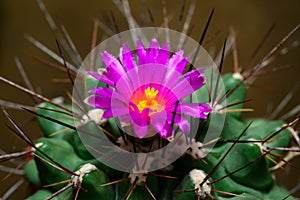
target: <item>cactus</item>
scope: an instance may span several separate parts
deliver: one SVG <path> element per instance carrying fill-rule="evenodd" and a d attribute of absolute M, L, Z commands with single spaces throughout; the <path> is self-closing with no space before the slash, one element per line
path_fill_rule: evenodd
<path fill-rule="evenodd" d="M 274 171 L 290 163 L 286 160 L 300 153 L 299 140 L 295 126 L 299 120 L 299 116 L 287 122 L 280 120 L 272 120 L 264 118 L 246 118 L 242 113 L 253 110 L 245 107 L 248 85 L 254 81 L 255 77 L 273 57 L 275 53 L 300 26 L 298 25 L 260 62 L 253 69 L 242 71 L 237 65 L 234 72 L 221 75 L 227 44 L 225 40 L 220 61 L 215 63 L 201 46 L 203 41 L 196 42 L 186 36 L 168 29 L 152 28 L 138 28 L 107 39 L 103 49 L 102 43 L 81 63 L 73 57 L 76 53 L 62 36 L 57 39 L 60 61 L 73 84 L 73 92 L 69 101 L 64 102 L 61 98 L 49 99 L 1 77 L 0 80 L 30 94 L 39 100 L 39 104 L 33 107 L 23 106 L 1 101 L 3 112 L 11 124 L 10 129 L 29 146 L 27 151 L 0 156 L 1 161 L 26 156 L 26 163 L 23 168 L 25 177 L 37 191 L 25 199 L 29 200 L 52 199 L 130 199 L 134 200 L 145 199 L 181 200 L 194 199 L 295 199 L 284 186 L 276 181 Z M 43 133 L 42 138 L 32 141 L 6 110 L 7 107 L 17 107 L 34 115 Z M 203 56 L 208 59 L 207 63 L 199 68 L 197 58 Z M 136 26 L 130 12 L 125 12 L 129 25 Z M 190 52 L 181 43 L 183 38 L 187 45 L 192 45 L 194 51 Z M 202 35 L 204 37 L 214 12 L 212 11 Z M 63 51 L 70 53 L 71 61 L 67 61 Z M 128 11 L 128 1 L 123 1 L 124 10 Z M 38 42 L 29 36 L 30 41 L 41 48 Z M 48 20 L 52 17 L 44 10 Z M 129 37 L 134 42 L 126 44 Z M 40 6 L 44 7 L 43 1 L 38 1 Z M 160 31 L 164 34 L 159 35 L 154 34 Z M 164 33 L 170 34 L 168 39 Z M 172 44 L 177 39 L 178 44 Z M 142 35 L 147 32 L 150 36 Z"/>

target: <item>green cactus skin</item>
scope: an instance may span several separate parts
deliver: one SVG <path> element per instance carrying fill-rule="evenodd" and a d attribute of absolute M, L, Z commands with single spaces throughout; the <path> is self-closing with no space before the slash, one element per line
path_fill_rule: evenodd
<path fill-rule="evenodd" d="M 40 150 L 42 151 L 69 170 L 73 171 L 84 161 L 78 157 L 75 153 L 72 146 L 68 142 L 64 140 L 51 138 L 41 138 L 36 141 L 38 145 Z M 70 175 L 55 168 L 37 157 L 35 157 L 36 164 L 38 169 L 41 182 L 43 186 L 63 181 L 70 179 Z M 65 184 L 55 186 L 51 187 L 54 191 L 62 188 Z M 36 154 L 44 159 L 49 160 L 45 156 L 38 151 L 35 151 Z"/>
<path fill-rule="evenodd" d="M 41 183 L 39 176 L 39 172 L 37 168 L 36 163 L 34 159 L 33 159 L 29 161 L 28 161 L 24 167 L 24 173 L 25 177 L 29 182 L 35 186 L 40 187 L 42 186 Z"/>
<path fill-rule="evenodd" d="M 98 167 L 97 171 L 84 175 L 82 186 L 88 192 L 80 191 L 77 199 L 96 199 L 100 196 L 106 199 L 111 199 L 116 194 L 116 199 L 121 199 L 125 195 L 131 184 L 129 181 L 107 186 L 99 186 L 113 180 L 117 180 L 123 177 L 129 177 L 127 173 L 119 172 L 104 165 L 97 160 L 93 158 L 82 143 L 76 131 L 69 131 L 59 133 L 64 135 L 63 137 L 47 138 L 41 138 L 35 142 L 42 145 L 38 148 L 68 169 L 75 172 L 82 164 L 87 163 L 93 164 Z M 177 179 L 165 179 L 153 177 L 147 177 L 146 182 L 152 193 L 159 199 L 171 199 L 175 200 L 186 199 L 197 199 L 196 192 L 174 192 L 174 190 L 190 190 L 195 188 L 188 175 L 191 170 L 196 169 L 200 169 L 208 173 L 219 161 L 231 144 L 226 142 L 221 142 L 214 147 L 212 153 L 207 155 L 203 161 L 195 159 L 188 155 L 185 155 L 172 164 L 173 168 L 170 172 L 159 171 L 156 173 L 163 174 L 177 177 Z M 267 158 L 263 157 L 244 169 L 222 180 L 211 185 L 213 189 L 224 191 L 243 196 L 252 199 L 272 199 L 275 195 L 287 196 L 288 192 L 283 188 L 274 184 L 273 176 L 269 169 L 273 164 Z M 225 121 L 224 128 L 221 135 L 220 140 L 234 140 L 251 120 L 252 124 L 241 139 L 243 140 L 262 140 L 282 127 L 285 123 L 281 121 L 270 121 L 259 118 L 243 120 L 233 115 L 227 115 Z M 222 177 L 262 155 L 263 154 L 258 143 L 238 143 L 226 157 L 209 180 L 214 180 Z M 35 160 L 31 160 L 26 166 L 26 176 L 30 182 L 37 186 L 46 185 L 70 179 L 69 175 L 54 168 L 36 157 Z M 290 142 L 290 134 L 288 130 L 284 130 L 274 138 L 274 142 L 268 143 L 267 147 L 288 147 Z M 135 188 L 129 198 L 133 200 L 138 199 L 153 199 L 148 192 L 140 183 Z M 51 190 L 42 190 L 29 198 L 33 200 L 51 194 L 65 185 L 59 185 L 48 188 Z M 54 123 L 46 123 L 40 120 L 40 125 L 46 129 L 59 131 L 65 127 L 49 127 L 58 125 Z M 220 199 L 244 199 L 238 196 L 234 197 L 229 195 L 212 192 L 212 195 Z M 48 112 L 43 114 L 50 117 L 57 116 L 57 113 Z M 77 188 L 73 188 L 71 196 L 74 196 Z M 47 159 L 37 151 L 35 153 L 45 159 Z M 49 136 L 50 132 L 46 132 L 45 137 Z M 55 198 L 62 199 L 62 194 Z M 84 126 L 89 126 L 90 121 Z M 95 125 L 91 125 L 91 131 Z M 116 126 L 113 130 L 119 130 Z M 293 199 L 292 196 L 287 199 Z M 108 122 L 107 126 L 111 126 Z M 278 152 L 282 156 L 282 152 Z"/>
<path fill-rule="evenodd" d="M 99 186 L 102 184 L 109 182 L 109 179 L 105 173 L 98 169 L 96 169 L 96 170 L 84 175 L 83 177 L 82 188 L 88 190 L 86 191 L 80 191 L 79 193 L 78 200 L 86 200 L 84 199 L 96 200 L 100 197 L 104 199 L 114 199 L 114 194 L 113 187 L 111 186 Z"/>
<path fill-rule="evenodd" d="M 270 187 L 273 183 L 273 179 L 271 174 L 268 169 L 267 162 L 263 159 L 259 159 L 254 163 L 250 166 L 232 175 L 231 178 L 237 182 L 244 185 L 260 190 Z M 262 154 L 259 147 L 255 144 L 251 143 L 245 144 L 237 144 L 224 160 L 224 166 L 226 170 L 225 171 L 229 173 L 250 162 L 258 157 Z"/>
<path fill-rule="evenodd" d="M 99 169 L 83 176 L 82 188 L 87 191 L 79 191 L 78 199 L 99 199 L 100 196 L 105 199 L 122 199 L 127 192 L 131 185 L 130 181 L 121 182 L 115 185 L 103 186 L 99 186 L 116 179 L 125 178 L 130 174 L 119 172 L 101 163 L 93 157 L 83 144 L 77 132 L 38 116 L 38 120 L 46 138 L 37 139 L 38 148 L 65 167 L 74 172 L 85 163 L 89 163 L 94 165 Z M 261 154 L 263 154 L 262 143 L 256 142 L 251 142 L 247 143 L 238 143 L 234 147 L 210 178 L 209 182 L 218 179 L 260 157 L 256 162 L 224 179 L 214 183 L 211 185 L 212 189 L 223 191 L 241 196 L 234 196 L 213 192 L 210 194 L 220 199 L 245 199 L 241 197 L 246 197 L 250 199 L 262 199 L 266 200 L 271 199 L 278 195 L 283 196 L 287 196 L 288 192 L 283 188 L 274 183 L 273 176 L 269 169 L 275 164 Z M 172 164 L 173 168 L 170 172 L 158 171 L 157 174 L 164 174 L 177 177 L 177 179 L 163 179 L 150 176 L 146 178 L 146 183 L 154 196 L 158 199 L 171 199 L 175 200 L 188 199 L 197 199 L 196 192 L 173 192 L 183 190 L 192 190 L 196 187 L 189 176 L 190 171 L 197 169 L 203 170 L 207 173 L 218 163 L 220 159 L 231 145 L 231 143 L 225 142 L 220 142 L 215 145 L 212 152 L 205 157 L 203 161 L 193 158 L 189 155 L 184 155 Z M 235 140 L 245 128 L 248 123 L 253 122 L 241 140 L 252 140 L 260 141 L 277 131 L 285 124 L 281 121 L 269 121 L 263 118 L 245 119 L 242 118 L 241 112 L 236 113 L 230 113 L 226 115 L 224 125 L 219 140 Z M 26 176 L 30 182 L 39 187 L 50 184 L 70 179 L 70 175 L 64 172 L 58 170 L 36 157 L 26 164 L 25 171 Z M 288 147 L 290 143 L 290 132 L 284 129 L 281 133 L 272 138 L 273 141 L 266 143 L 266 147 Z M 141 183 L 136 185 L 129 197 L 130 200 L 147 199 L 153 199 L 145 188 Z M 67 119 L 65 114 L 51 111 L 45 109 L 39 108 L 38 113 L 52 118 L 59 119 L 68 124 L 74 126 L 74 122 Z M 61 185 L 54 186 L 46 190 L 42 190 L 27 199 L 32 199 L 32 200 L 49 196 L 54 192 L 66 185 L 66 183 Z M 242 84 L 227 102 L 231 103 L 234 102 L 244 101 L 246 92 L 245 85 Z M 234 78 L 232 74 L 227 74 L 223 76 L 225 87 L 227 90 L 232 88 L 241 81 Z M 104 126 L 118 137 L 121 135 L 114 119 L 109 119 Z M 93 122 L 88 122 L 84 125 L 89 131 L 93 132 L 95 126 Z M 58 109 L 48 103 L 43 103 L 39 105 L 48 109 Z M 93 88 L 92 84 L 96 83 L 91 80 L 87 80 L 87 88 Z M 77 188 L 73 187 L 69 192 L 72 197 L 76 194 Z M 273 152 L 283 157 L 283 152 L 274 150 Z M 201 135 L 200 140 L 204 137 L 208 127 L 204 127 L 204 134 Z M 37 151 L 35 153 L 42 158 L 47 159 Z M 244 106 L 240 104 L 234 107 L 240 109 Z M 56 199 L 62 199 L 64 195 L 60 194 Z M 72 108 L 70 105 L 62 104 L 68 108 Z M 216 113 L 216 115 L 222 115 L 225 113 Z M 276 158 L 270 155 L 272 159 L 276 160 Z M 54 132 L 60 132 L 53 136 Z M 215 128 L 213 124 L 210 128 Z M 292 196 L 287 199 L 293 199 Z"/>
<path fill-rule="evenodd" d="M 41 189 L 33 195 L 25 199 L 28 200 L 38 200 L 45 199 L 53 194 L 54 193 L 47 189 Z M 58 197 L 54 197 L 53 200 L 58 200 Z"/>
<path fill-rule="evenodd" d="M 259 118 L 255 119 L 251 119 L 246 121 L 253 121 L 253 126 L 250 127 L 247 131 L 244 139 L 248 139 L 252 137 L 252 139 L 261 140 L 265 139 L 271 133 L 273 133 L 279 130 L 285 125 L 285 122 L 281 121 L 269 121 L 265 119 Z M 290 143 L 290 135 L 291 135 L 288 129 L 285 129 L 275 136 L 267 143 L 266 142 L 266 147 L 288 147 Z M 271 152 L 277 155 L 282 156 L 284 155 L 284 151 L 272 150 Z M 268 167 L 272 167 L 276 164 L 269 159 L 266 159 Z M 270 158 L 276 162 L 279 162 L 279 160 L 273 156 L 269 155 Z"/>

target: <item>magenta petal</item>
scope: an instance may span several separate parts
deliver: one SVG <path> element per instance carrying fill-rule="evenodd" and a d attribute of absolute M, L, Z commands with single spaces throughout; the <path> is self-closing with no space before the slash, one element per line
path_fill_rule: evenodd
<path fill-rule="evenodd" d="M 190 132 L 190 124 L 188 120 L 182 116 L 177 114 L 176 114 L 174 118 L 174 123 L 178 125 L 178 126 L 182 131 L 185 134 L 189 134 Z M 173 118 L 173 114 L 170 114 L 168 117 L 168 121 L 171 125 Z"/>
<path fill-rule="evenodd" d="M 136 67 L 136 65 L 135 61 L 134 56 L 130 48 L 125 44 L 123 44 L 123 46 L 120 51 L 120 59 L 126 71 L 128 71 Z"/>
<path fill-rule="evenodd" d="M 142 113 L 140 113 L 136 105 L 130 102 L 129 105 L 130 105 L 129 112 L 131 118 L 134 123 L 140 126 L 144 126 L 148 125 L 149 120 L 150 118 L 149 119 L 149 114 L 150 110 L 148 108 L 143 110 Z"/>
<path fill-rule="evenodd" d="M 191 94 L 195 91 L 191 86 L 189 82 L 183 77 L 181 77 L 179 81 L 178 79 L 176 83 L 172 88 L 171 86 L 171 91 L 175 94 L 178 99 L 184 98 L 185 97 Z"/>
<path fill-rule="evenodd" d="M 190 134 L 190 124 L 187 119 L 186 119 L 183 117 L 182 117 L 177 121 L 175 122 L 182 131 L 184 134 Z"/>
<path fill-rule="evenodd" d="M 134 126 L 134 131 L 137 137 L 141 139 L 142 138 L 146 135 L 148 131 L 148 127 L 147 125 L 145 126 L 140 126 L 136 124 L 132 125 Z"/>
<path fill-rule="evenodd" d="M 90 96 L 88 97 L 83 101 L 87 104 L 96 108 L 106 109 L 111 108 L 111 98 L 99 96 Z"/>
<path fill-rule="evenodd" d="M 114 86 L 115 85 L 114 82 L 103 76 L 95 72 L 87 72 L 87 74 L 95 78 L 96 79 L 97 79 L 102 82 L 111 86 Z"/>
<path fill-rule="evenodd" d="M 204 79 L 204 75 L 203 70 L 194 70 L 190 72 L 189 72 L 183 76 L 179 77 L 174 73 L 173 74 L 173 78 L 172 76 L 168 83 L 166 83 L 171 89 L 172 91 L 176 96 L 179 99 L 183 98 L 191 94 L 198 89 L 203 86 Z"/>
<path fill-rule="evenodd" d="M 147 84 L 150 83 L 163 84 L 163 83 L 165 80 L 166 69 L 165 68 L 160 66 L 160 65 L 155 64 L 153 65 L 148 64 L 140 67 L 139 66 L 138 74 L 139 80 L 138 84 L 141 85 Z"/>
<path fill-rule="evenodd" d="M 105 111 L 104 112 L 102 116 L 102 119 L 107 119 L 113 117 L 113 113 L 111 109 L 109 109 Z"/>
<path fill-rule="evenodd" d="M 183 55 L 184 55 L 184 51 L 182 50 L 177 51 L 174 55 L 173 55 L 169 61 L 168 66 L 168 67 L 176 69 L 179 73 L 182 73 L 184 70 L 185 66 L 179 65 L 178 65 L 181 61 L 185 59 Z"/>
<path fill-rule="evenodd" d="M 95 72 L 89 71 L 85 73 L 95 78 L 96 79 L 100 80 L 104 77 L 103 76 Z"/>
<path fill-rule="evenodd" d="M 149 108 L 145 108 L 142 112 L 141 114 L 141 118 L 146 120 L 147 121 L 143 123 L 146 123 L 142 125 L 148 124 L 149 118 L 150 109 Z"/>
<path fill-rule="evenodd" d="M 122 74 L 119 72 L 115 70 L 110 66 L 108 66 L 107 69 L 107 71 L 102 74 L 107 77 L 107 78 L 115 83 L 121 78 Z"/>
<path fill-rule="evenodd" d="M 211 112 L 212 110 L 212 109 L 208 104 L 196 103 L 184 103 L 184 102 L 180 104 L 180 108 L 179 108 L 181 113 L 192 116 L 192 117 L 197 118 L 207 119 L 207 115 L 205 113 Z"/>
<path fill-rule="evenodd" d="M 173 136 L 173 128 L 169 123 L 165 123 L 164 127 L 163 127 L 159 133 L 162 138 L 169 138 Z"/>
<path fill-rule="evenodd" d="M 112 107 L 113 109 L 113 117 L 117 117 L 122 116 L 128 114 L 128 108 L 124 106 L 120 105 L 117 107 Z"/>
<path fill-rule="evenodd" d="M 117 117 L 126 115 L 128 113 L 128 109 L 124 107 L 125 108 L 113 109 L 115 110 L 109 109 L 107 109 L 104 113 L 102 117 L 104 119 L 110 118 L 113 117 Z"/>
<path fill-rule="evenodd" d="M 185 74 L 184 76 L 193 88 L 194 90 L 198 90 L 200 88 L 204 85 L 205 78 L 204 74 L 204 70 L 202 69 L 200 70 L 193 70 Z"/>
<path fill-rule="evenodd" d="M 156 63 L 156 58 L 159 51 L 159 46 L 157 41 L 154 37 L 154 39 L 152 39 L 150 45 L 149 44 L 149 49 L 147 51 L 146 59 L 146 63 Z"/>
<path fill-rule="evenodd" d="M 134 104 L 129 104 L 134 107 L 134 110 L 130 110 L 130 115 L 133 125 L 135 133 L 137 136 L 137 137 L 141 138 L 145 136 L 147 133 L 148 129 L 149 113 L 149 109 L 144 109 L 140 114 L 137 108 Z"/>
<path fill-rule="evenodd" d="M 136 76 L 130 76 L 134 73 L 136 73 L 136 70 L 131 70 L 130 73 L 128 73 L 125 75 L 117 82 L 115 87 L 117 92 L 118 92 L 119 96 L 123 96 L 127 101 L 130 98 L 135 88 L 135 82 L 133 82 L 136 78 Z"/>
<path fill-rule="evenodd" d="M 110 88 L 104 88 L 98 87 L 100 88 L 94 88 L 90 90 L 89 91 L 90 94 L 96 94 L 101 96 L 110 97 L 111 97 L 113 90 Z"/>
<path fill-rule="evenodd" d="M 167 113 L 163 111 L 155 113 L 150 116 L 151 120 L 151 124 L 156 131 L 159 132 L 162 130 L 167 122 Z"/>
<path fill-rule="evenodd" d="M 184 58 L 177 64 L 175 69 L 178 71 L 183 71 L 181 73 L 185 70 L 186 66 L 188 63 L 190 59 L 189 57 L 185 58 Z"/>
<path fill-rule="evenodd" d="M 137 47 L 136 52 L 138 60 L 138 65 L 142 65 L 145 64 L 146 58 L 146 53 L 147 53 L 144 46 L 140 40 L 138 38 L 137 43 Z"/>
<path fill-rule="evenodd" d="M 137 105 L 131 102 L 129 102 L 129 107 L 131 108 L 129 108 L 131 112 L 135 112 L 133 114 L 140 112 L 139 111 L 137 106 L 135 106 Z"/>
<path fill-rule="evenodd" d="M 168 62 L 170 54 L 169 47 L 168 43 L 165 43 L 163 47 L 159 50 L 156 60 L 157 63 L 164 65 L 166 65 Z"/>
<path fill-rule="evenodd" d="M 107 78 L 114 82 L 117 82 L 122 76 L 125 72 L 123 67 L 117 59 L 112 55 L 106 51 L 104 51 L 101 55 L 102 59 L 106 66 L 106 73 L 103 73 Z"/>
<path fill-rule="evenodd" d="M 163 85 L 168 86 L 166 87 L 171 88 L 175 86 L 176 86 L 180 79 L 181 77 L 181 80 L 183 76 L 179 73 L 173 68 L 166 68 L 167 70 L 165 77 L 165 79 L 163 83 Z"/>
<path fill-rule="evenodd" d="M 125 73 L 125 72 L 122 66 L 119 61 L 115 58 L 116 57 L 106 51 L 104 51 L 101 55 L 102 59 L 105 64 L 107 68 L 110 67 L 114 69 L 116 71 L 122 73 L 120 74 Z"/>

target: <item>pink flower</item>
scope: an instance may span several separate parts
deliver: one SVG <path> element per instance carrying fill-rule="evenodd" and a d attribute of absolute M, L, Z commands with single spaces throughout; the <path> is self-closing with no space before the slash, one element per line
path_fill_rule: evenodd
<path fill-rule="evenodd" d="M 106 66 L 106 68 L 101 74 L 93 72 L 86 73 L 105 83 L 110 87 L 104 88 L 95 88 L 89 91 L 91 95 L 85 101 L 88 105 L 105 110 L 102 118 L 118 117 L 123 125 L 132 127 L 136 136 L 140 138 L 150 135 L 149 130 L 153 130 L 164 138 L 172 137 L 174 133 L 173 123 L 177 125 L 185 134 L 189 134 L 190 130 L 190 123 L 183 115 L 199 118 L 206 119 L 208 113 L 212 110 L 209 105 L 202 103 L 188 103 L 182 99 L 190 95 L 203 86 L 205 79 L 203 70 L 195 70 L 182 74 L 188 62 L 189 58 L 184 58 L 184 50 L 179 50 L 171 56 L 169 49 L 168 43 L 160 47 L 156 39 L 152 39 L 148 50 L 138 39 L 137 44 L 137 49 L 133 52 L 125 43 L 120 50 L 120 62 L 116 57 L 105 51 L 101 55 L 102 59 Z"/>

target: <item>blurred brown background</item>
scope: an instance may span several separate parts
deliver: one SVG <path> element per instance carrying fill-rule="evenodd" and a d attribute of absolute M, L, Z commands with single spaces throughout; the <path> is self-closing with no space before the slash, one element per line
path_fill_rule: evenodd
<path fill-rule="evenodd" d="M 221 33 L 214 43 L 217 49 L 221 48 L 222 42 L 229 33 L 228 29 L 231 24 L 239 32 L 237 42 L 240 65 L 246 64 L 249 57 L 273 22 L 277 22 L 275 28 L 251 66 L 255 64 L 296 25 L 300 22 L 300 0 L 277 1 L 271 0 L 237 0 L 219 1 L 214 0 L 210 1 L 198 1 L 196 11 L 191 24 L 195 26 L 191 37 L 198 40 L 211 9 L 215 7 L 215 15 L 208 32 L 210 36 L 220 29 Z M 24 85 L 14 62 L 14 57 L 18 56 L 21 60 L 30 79 L 36 88 L 40 89 L 43 95 L 50 98 L 65 94 L 71 87 L 65 84 L 51 82 L 53 78 L 66 78 L 66 75 L 49 68 L 33 60 L 30 56 L 37 55 L 52 60 L 24 39 L 23 34 L 27 33 L 33 36 L 51 49 L 57 52 L 55 37 L 34 0 L 21 1 L 17 0 L 1 0 L 0 5 L 0 75 L 8 78 L 20 84 Z M 83 58 L 87 55 L 90 49 L 93 24 L 93 18 L 98 18 L 111 26 L 111 11 L 115 15 L 120 31 L 127 30 L 127 24 L 125 19 L 112 2 L 101 0 L 68 0 L 62 1 L 56 0 L 48 1 L 44 0 L 46 5 L 52 15 L 58 17 L 65 25 Z M 247 105 L 254 108 L 255 112 L 247 116 L 265 116 L 268 105 L 276 106 L 299 81 L 300 73 L 300 46 L 292 49 L 287 55 L 281 56 L 275 61 L 273 66 L 279 66 L 283 64 L 295 64 L 295 67 L 264 75 L 257 80 L 254 87 L 250 89 L 248 96 L 254 100 Z M 162 24 L 162 3 L 158 0 L 147 1 L 143 0 L 131 0 L 132 13 L 139 20 L 143 15 L 149 21 L 149 17 L 145 9 L 149 8 L 153 14 L 156 24 Z M 0 117 L 0 148 L 8 152 L 15 152 L 24 148 L 26 144 L 12 134 L 5 126 L 6 121 L 1 112 Z M 0 83 L 0 99 L 8 100 L 27 105 L 34 105 L 30 97 L 3 83 Z M 23 112 L 15 111 L 10 111 L 16 121 L 23 125 L 24 129 L 33 139 L 40 135 L 40 131 L 37 127 L 35 122 L 31 122 L 31 115 Z M 167 0 L 167 13 L 174 14 L 170 27 L 176 30 L 178 23 L 179 14 L 183 0 Z M 292 169 L 293 173 L 286 176 L 281 176 L 281 181 L 291 188 L 299 182 L 300 174 L 298 170 Z M 21 177 L 15 176 L 0 183 L 0 196 L 2 196 L 9 187 Z M 28 193 L 26 183 L 9 199 L 23 199 L 24 195 Z M 299 89 L 294 97 L 282 114 L 299 104 L 300 100 Z M 224 66 L 225 71 L 232 71 L 232 56 L 230 53 Z M 289 45 L 295 40 L 300 39 L 300 30 L 288 41 Z M 299 158 L 292 163 L 299 167 Z M 0 172 L 0 179 L 6 175 Z M 103 36 L 100 30 L 98 39 Z M 188 6 L 190 1 L 186 1 Z M 146 4 L 141 6 L 141 2 Z M 147 22 L 148 26 L 152 24 Z"/>

